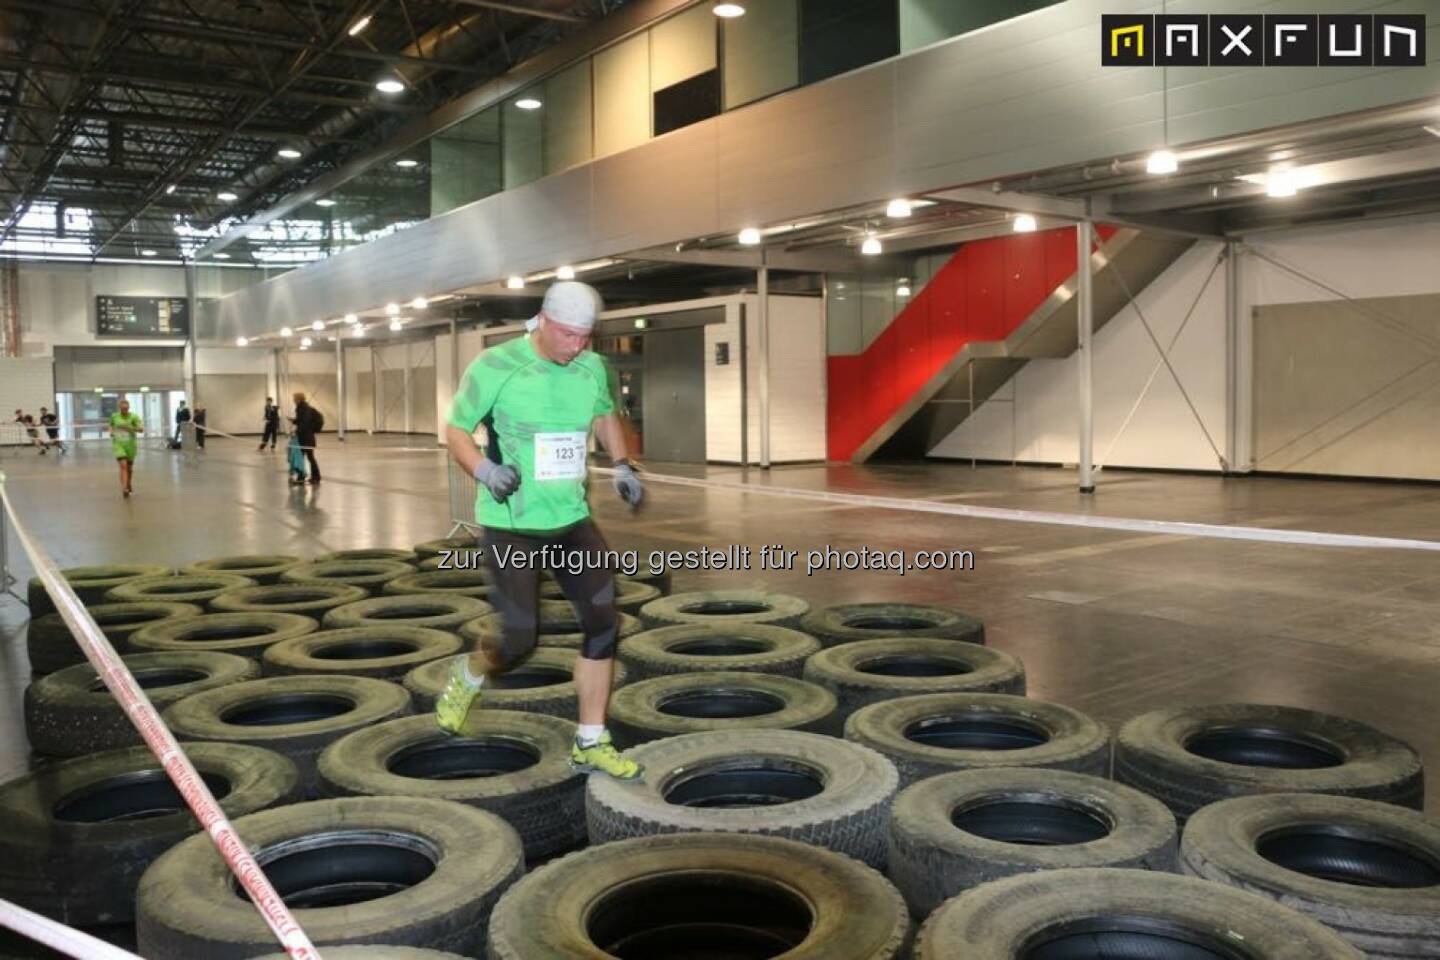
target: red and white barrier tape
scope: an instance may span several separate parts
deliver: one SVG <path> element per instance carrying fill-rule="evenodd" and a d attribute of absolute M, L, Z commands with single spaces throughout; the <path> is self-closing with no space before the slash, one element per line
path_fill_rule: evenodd
<path fill-rule="evenodd" d="M 19 520 L 19 513 L 6 488 L 4 473 L 0 473 L 0 499 L 22 546 L 60 614 L 101 679 L 120 704 L 230 868 L 286 952 L 294 960 L 319 960 L 319 955 L 224 814 L 208 788 L 148 699 L 44 548 L 34 541 Z M 14 927 L 13 918 L 0 909 L 0 923 Z"/>
<path fill-rule="evenodd" d="M 90 960 L 142 960 L 138 956 L 74 928 L 62 924 L 6 900 L 0 899 L 0 922 L 33 940 L 70 956 Z"/>

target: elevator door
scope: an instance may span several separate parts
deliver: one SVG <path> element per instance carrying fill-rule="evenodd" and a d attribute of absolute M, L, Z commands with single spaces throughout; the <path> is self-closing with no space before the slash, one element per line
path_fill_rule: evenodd
<path fill-rule="evenodd" d="M 706 456 L 704 330 L 700 327 L 668 331 L 657 331 L 644 335 L 644 363 L 643 414 L 645 455 L 648 460 L 687 462 L 705 462 Z"/>

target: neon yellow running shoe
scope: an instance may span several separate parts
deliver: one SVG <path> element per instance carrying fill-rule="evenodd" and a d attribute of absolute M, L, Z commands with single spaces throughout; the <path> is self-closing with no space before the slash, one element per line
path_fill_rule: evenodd
<path fill-rule="evenodd" d="M 482 686 L 471 682 L 466 675 L 466 656 L 462 655 L 455 658 L 445 687 L 435 704 L 435 718 L 440 729 L 452 734 L 459 734 L 470 711 L 480 696 Z"/>
<path fill-rule="evenodd" d="M 573 742 L 570 763 L 572 768 L 581 772 L 598 771 L 620 780 L 635 780 L 643 775 L 643 767 L 639 764 L 623 755 L 614 747 L 608 731 L 603 731 L 595 744 L 583 747 L 578 738 Z"/>

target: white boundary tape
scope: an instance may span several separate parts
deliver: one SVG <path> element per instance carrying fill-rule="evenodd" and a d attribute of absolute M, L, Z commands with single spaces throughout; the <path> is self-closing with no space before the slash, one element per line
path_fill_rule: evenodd
<path fill-rule="evenodd" d="M 0 472 L 0 499 L 22 546 L 60 614 L 100 678 L 119 703 L 242 885 L 288 955 L 296 960 L 320 960 L 320 956 L 264 874 L 168 728 L 44 548 L 34 541 L 20 521 L 18 511 L 8 495 L 4 474 Z M 13 918 L 0 911 L 0 922 L 14 927 Z"/>
<path fill-rule="evenodd" d="M 852 506 L 926 513 L 982 519 L 1146 533 L 1317 546 L 1428 551 L 1440 551 L 1440 541 L 1422 540 L 1172 521 L 1163 521 L 942 503 L 910 498 L 896 498 L 760 485 L 734 481 L 708 480 L 644 472 L 640 475 L 644 482 L 716 490 L 728 490 L 747 494 L 843 504 Z M 614 471 L 608 468 L 590 468 L 596 474 L 613 475 Z"/>
<path fill-rule="evenodd" d="M 29 938 L 68 955 L 86 960 L 142 960 L 139 956 L 78 930 L 57 922 L 6 900 L 0 899 L 0 921 Z"/>

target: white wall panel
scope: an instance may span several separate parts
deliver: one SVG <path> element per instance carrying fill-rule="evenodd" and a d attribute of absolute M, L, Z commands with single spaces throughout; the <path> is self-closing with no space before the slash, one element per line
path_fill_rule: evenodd
<path fill-rule="evenodd" d="M 0 357 L 0 444 L 29 443 L 28 436 L 11 425 L 14 417 L 13 410 L 20 409 L 36 418 L 38 424 L 40 407 L 57 410 L 52 359 L 45 357 Z"/>

